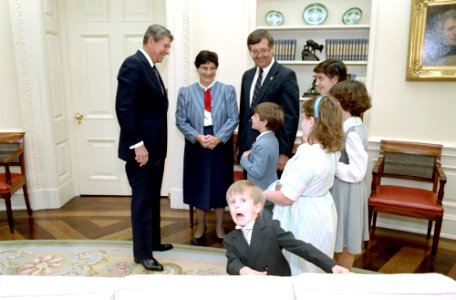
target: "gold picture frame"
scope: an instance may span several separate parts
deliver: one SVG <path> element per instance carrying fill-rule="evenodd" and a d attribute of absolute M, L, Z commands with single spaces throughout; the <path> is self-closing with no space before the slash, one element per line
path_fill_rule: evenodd
<path fill-rule="evenodd" d="M 456 0 L 412 0 L 410 24 L 408 56 L 406 80 L 456 80 L 456 42 L 450 36 L 448 26 L 456 24 Z"/>

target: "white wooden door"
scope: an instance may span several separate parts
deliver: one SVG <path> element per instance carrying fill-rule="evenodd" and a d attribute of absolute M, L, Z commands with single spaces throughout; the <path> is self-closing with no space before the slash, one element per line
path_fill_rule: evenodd
<path fill-rule="evenodd" d="M 147 27 L 154 23 L 164 23 L 160 20 L 165 18 L 164 7 L 164 1 L 154 0 L 66 0 L 60 2 L 66 18 L 64 22 L 67 32 L 70 86 L 68 87 L 71 104 L 69 114 L 73 116 L 74 147 L 76 158 L 76 177 L 78 194 L 95 195 L 129 195 L 131 191 L 124 171 L 124 162 L 118 159 L 117 154 L 119 128 L 115 112 L 115 100 L 117 85 L 117 74 L 122 61 L 128 56 L 136 52 L 142 44 L 142 38 Z"/>

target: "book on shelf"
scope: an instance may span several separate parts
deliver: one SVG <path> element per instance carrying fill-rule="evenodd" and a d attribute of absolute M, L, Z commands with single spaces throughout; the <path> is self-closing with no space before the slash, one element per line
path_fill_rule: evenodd
<path fill-rule="evenodd" d="M 325 39 L 326 57 L 328 59 L 334 59 L 344 61 L 367 61 L 368 57 L 368 50 L 369 40 L 366 38 L 359 39 Z"/>
<path fill-rule="evenodd" d="M 276 40 L 275 41 L 275 58 L 280 61 L 280 60 L 284 61 L 295 60 L 296 54 L 297 39 L 278 39 Z"/>

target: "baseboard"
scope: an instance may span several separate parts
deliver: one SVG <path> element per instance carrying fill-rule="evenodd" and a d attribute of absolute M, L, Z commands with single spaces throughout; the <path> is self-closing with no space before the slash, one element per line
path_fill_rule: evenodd
<path fill-rule="evenodd" d="M 183 189 L 177 188 L 171 188 L 169 192 L 170 208 L 175 209 L 187 209 L 190 207 L 189 206 L 183 203 Z"/>
<path fill-rule="evenodd" d="M 30 198 L 30 203 L 33 210 L 54 209 L 60 208 L 74 197 L 73 181 L 69 181 L 57 189 L 36 189 L 32 190 L 29 188 L 28 190 Z M 26 210 L 25 199 L 21 188 L 18 192 L 13 195 L 11 200 L 12 206 L 12 210 Z M 5 211 L 6 207 L 4 201 L 0 201 L 0 211 Z"/>
<path fill-rule="evenodd" d="M 414 233 L 419 234 L 426 235 L 427 231 L 427 227 L 428 221 L 424 220 L 391 215 L 382 214 L 378 213 L 376 226 L 389 229 Z M 440 237 L 445 238 L 456 240 L 456 220 L 455 216 L 449 216 L 445 215 L 444 217 Z M 433 228 L 431 234 L 433 233 L 434 227 Z"/>

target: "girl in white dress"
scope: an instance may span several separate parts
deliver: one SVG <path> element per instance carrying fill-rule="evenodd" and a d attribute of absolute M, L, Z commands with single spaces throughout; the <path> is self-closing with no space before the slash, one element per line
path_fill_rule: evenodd
<path fill-rule="evenodd" d="M 295 237 L 313 245 L 332 258 L 334 252 L 337 220 L 335 204 L 329 191 L 333 183 L 344 135 L 342 127 L 342 112 L 339 104 L 330 96 L 319 96 L 318 98 L 306 101 L 302 106 L 303 119 L 301 123 L 303 144 L 299 146 L 297 152 L 287 163 L 280 179 L 271 185 L 269 189 L 264 192 L 266 199 L 275 203 L 273 218 L 279 220 L 284 229 L 293 233 Z M 323 272 L 321 269 L 293 254 L 284 252 L 291 266 L 292 275 L 297 275 L 306 272 Z"/>

